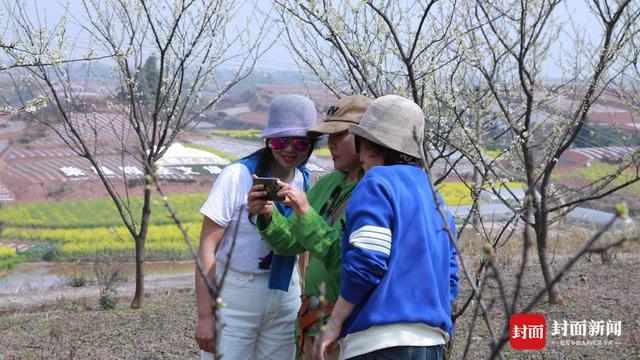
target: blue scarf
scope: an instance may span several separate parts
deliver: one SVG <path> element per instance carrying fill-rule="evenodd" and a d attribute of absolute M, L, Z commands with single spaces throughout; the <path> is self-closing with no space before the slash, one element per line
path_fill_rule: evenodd
<path fill-rule="evenodd" d="M 269 289 L 277 289 L 287 291 L 296 261 L 297 256 L 284 256 L 273 254 L 270 269 L 268 285 Z M 237 161 L 246 167 L 251 174 L 255 174 L 256 168 L 261 154 L 259 153 Z M 306 192 L 309 187 L 309 171 L 305 165 L 300 165 L 296 168 L 303 174 L 304 184 L 304 191 Z M 287 217 L 292 213 L 292 209 L 279 202 L 274 202 L 276 207 L 281 214 Z M 271 176 L 270 169 L 268 169 L 266 176 Z"/>

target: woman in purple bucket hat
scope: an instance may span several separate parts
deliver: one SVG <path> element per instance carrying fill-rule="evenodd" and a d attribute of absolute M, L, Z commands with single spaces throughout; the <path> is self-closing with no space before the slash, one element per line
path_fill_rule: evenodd
<path fill-rule="evenodd" d="M 226 265 L 229 269 L 220 296 L 226 305 L 220 312 L 223 327 L 221 333 L 216 336 L 217 342 L 215 350 L 228 359 L 293 359 L 295 355 L 294 331 L 296 315 L 300 305 L 300 275 L 296 266 L 297 256 L 276 256 L 255 228 L 255 219 L 241 208 L 246 208 L 248 194 L 253 184 L 253 176 L 274 177 L 305 191 L 309 188 L 309 172 L 305 165 L 315 147 L 314 139 L 307 137 L 307 131 L 316 125 L 317 113 L 313 102 L 304 96 L 288 94 L 275 97 L 270 104 L 267 125 L 260 138 L 265 139 L 265 147 L 228 166 L 218 175 L 200 212 L 204 215 L 198 254 L 210 281 L 219 280 Z M 207 290 L 204 280 L 196 270 L 195 280 L 198 318 L 195 335 L 203 359 L 213 359 L 214 321 L 212 311 L 212 300 Z M 291 212 L 290 208 L 277 201 L 270 204 L 286 215 Z M 231 252 L 235 228 L 238 228 L 234 246 Z"/>

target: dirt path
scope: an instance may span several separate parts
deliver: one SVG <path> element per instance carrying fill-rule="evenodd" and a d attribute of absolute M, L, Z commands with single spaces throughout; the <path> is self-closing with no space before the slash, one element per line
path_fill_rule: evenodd
<path fill-rule="evenodd" d="M 0 359 L 49 358 L 59 359 L 84 358 L 115 359 L 198 359 L 199 354 L 193 335 L 196 322 L 195 299 L 192 288 L 193 274 L 145 282 L 147 298 L 143 309 L 132 311 L 127 304 L 133 294 L 133 283 L 122 283 L 118 288 L 118 295 L 123 297 L 116 308 L 108 311 L 95 304 L 99 296 L 100 287 L 62 288 L 0 297 L 0 306 L 12 310 L 0 315 Z M 551 305 L 542 300 L 531 312 L 545 315 L 548 328 L 546 348 L 538 351 L 515 351 L 507 344 L 504 350 L 505 359 L 640 359 L 640 308 L 636 305 L 640 296 L 640 261 L 637 252 L 622 254 L 611 264 L 602 264 L 596 257 L 592 261 L 582 260 L 561 281 L 565 302 L 562 306 Z M 489 356 L 491 335 L 484 321 L 480 320 L 473 325 L 473 307 L 457 320 L 451 359 L 462 359 L 469 340 L 469 350 L 466 359 L 485 359 Z M 590 321 L 621 322 L 621 333 L 603 336 L 553 335 L 552 323 Z M 498 288 L 495 282 L 487 280 L 484 298 L 488 307 L 491 326 L 497 331 L 502 327 L 503 313 L 492 299 L 499 299 Z M 538 290 L 542 280 L 537 265 L 531 264 L 525 273 L 519 306 L 525 306 Z M 515 281 L 516 267 L 504 268 L 503 278 L 506 291 L 510 294 Z M 567 341 L 610 341 L 610 344 L 568 345 Z M 469 296 L 471 289 L 462 280 L 459 297 L 461 301 Z M 471 327 L 476 329 L 469 335 Z"/>
<path fill-rule="evenodd" d="M 89 303 L 97 303 L 103 286 L 99 285 L 91 285 L 93 286 L 75 287 L 60 287 L 44 290 L 33 290 L 10 295 L 0 294 L 0 315 L 4 314 L 20 312 L 34 312 L 46 310 L 65 304 L 82 302 Z M 150 280 L 145 280 L 145 294 L 150 295 L 155 293 L 178 292 L 193 289 L 193 274 L 185 275 L 167 278 Z M 135 281 L 129 281 L 131 282 L 121 283 L 116 286 L 118 300 L 125 302 L 133 297 L 135 290 Z"/>

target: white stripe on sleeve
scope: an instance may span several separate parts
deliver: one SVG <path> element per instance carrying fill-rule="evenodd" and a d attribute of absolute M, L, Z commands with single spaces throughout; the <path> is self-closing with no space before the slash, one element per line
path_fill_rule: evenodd
<path fill-rule="evenodd" d="M 366 225 L 351 233 L 349 240 L 350 245 L 370 250 L 381 252 L 387 255 L 390 254 L 392 238 L 391 235 L 391 230 L 388 228 L 369 225 Z"/>

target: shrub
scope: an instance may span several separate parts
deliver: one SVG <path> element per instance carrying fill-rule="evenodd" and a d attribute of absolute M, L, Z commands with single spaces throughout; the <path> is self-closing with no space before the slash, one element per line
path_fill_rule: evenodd
<path fill-rule="evenodd" d="M 100 295 L 99 303 L 103 309 L 108 310 L 114 309 L 118 303 L 116 298 L 117 292 L 113 287 L 109 286 L 102 289 Z"/>
<path fill-rule="evenodd" d="M 17 256 L 16 250 L 12 247 L 8 246 L 0 245 L 0 259 L 6 259 L 18 257 Z"/>
<path fill-rule="evenodd" d="M 15 248 L 8 246 L 0 246 L 0 271 L 3 271 L 7 269 L 11 269 L 22 259 L 17 254 Z"/>
<path fill-rule="evenodd" d="M 112 272 L 110 276 L 106 281 L 100 293 L 99 303 L 103 309 L 107 310 L 114 309 L 117 304 L 117 291 L 115 283 L 119 276 L 119 270 L 117 269 Z"/>
<path fill-rule="evenodd" d="M 68 281 L 69 286 L 74 287 L 84 287 L 87 283 L 87 279 L 83 272 L 79 274 L 71 276 Z"/>

